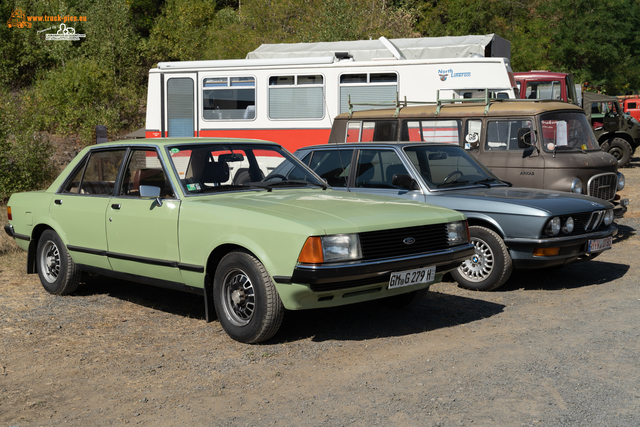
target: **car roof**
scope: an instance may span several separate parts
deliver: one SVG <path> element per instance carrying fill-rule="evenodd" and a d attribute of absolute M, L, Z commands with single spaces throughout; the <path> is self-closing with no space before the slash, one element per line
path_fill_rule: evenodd
<path fill-rule="evenodd" d="M 111 141 L 103 143 L 96 144 L 90 147 L 117 146 L 147 146 L 152 145 L 161 147 L 177 145 L 183 144 L 187 145 L 191 145 L 224 144 L 240 145 L 243 144 L 254 144 L 280 146 L 280 144 L 269 141 L 254 139 L 230 138 L 188 138 L 158 138 L 136 139 L 131 139 L 115 141 Z"/>
<path fill-rule="evenodd" d="M 297 151 L 325 149 L 333 149 L 337 148 L 342 149 L 356 148 L 364 146 L 387 146 L 400 147 L 420 145 L 452 147 L 456 147 L 462 149 L 459 145 L 450 143 L 419 141 L 373 141 L 371 142 L 350 142 L 332 143 L 312 145 L 299 148 Z"/>

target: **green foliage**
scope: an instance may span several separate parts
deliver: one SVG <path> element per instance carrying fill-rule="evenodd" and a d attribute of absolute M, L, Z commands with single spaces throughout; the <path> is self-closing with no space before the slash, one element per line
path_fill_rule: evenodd
<path fill-rule="evenodd" d="M 23 191 L 43 188 L 54 178 L 55 170 L 50 160 L 52 147 L 46 136 L 36 130 L 35 126 L 29 120 L 31 114 L 19 105 L 24 105 L 21 100 L 5 91 L 0 91 L 0 201 L 5 202 L 13 192 Z"/>
<path fill-rule="evenodd" d="M 43 0 L 22 0 L 24 1 L 6 2 L 0 3 L 0 53 L 0 85 L 6 88 L 16 88 L 28 86 L 32 84 L 37 74 L 59 65 L 74 55 L 73 42 L 69 41 L 61 41 L 53 43 L 45 40 L 45 32 L 56 32 L 46 28 L 57 27 L 59 23 L 49 22 L 31 22 L 31 28 L 9 28 L 6 24 L 14 9 L 18 8 L 30 16 L 59 15 L 63 16 L 74 13 L 62 2 L 55 2 Z"/>
<path fill-rule="evenodd" d="M 150 54 L 159 61 L 190 60 L 196 60 L 209 59 L 205 47 L 207 40 L 207 32 L 218 25 L 216 17 L 217 13 L 216 2 L 211 0 L 168 0 L 161 16 L 157 19 L 156 24 L 152 30 L 149 42 Z"/>
<path fill-rule="evenodd" d="M 46 73 L 43 79 L 37 81 L 33 96 L 34 121 L 42 130 L 61 135 L 80 134 L 88 144 L 95 125 L 106 125 L 110 131 L 115 132 L 141 125 L 142 119 L 138 111 L 141 100 L 136 94 L 136 89 L 126 85 L 117 85 L 115 70 L 101 65 L 95 60 L 84 58 L 79 58 L 67 62 L 66 66 Z"/>
<path fill-rule="evenodd" d="M 540 18 L 547 23 L 547 33 L 551 36 L 547 54 L 550 62 L 564 71 L 572 71 L 576 76 L 578 81 L 586 81 L 601 87 L 606 92 L 616 94 L 630 84 L 638 88 L 639 47 L 637 38 L 638 32 L 638 18 L 640 7 L 634 0 L 602 1 L 582 0 L 557 0 L 553 2 L 547 1 L 539 10 Z"/>

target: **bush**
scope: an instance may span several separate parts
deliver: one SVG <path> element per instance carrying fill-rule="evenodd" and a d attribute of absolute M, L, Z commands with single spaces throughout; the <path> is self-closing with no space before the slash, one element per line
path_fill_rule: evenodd
<path fill-rule="evenodd" d="M 55 176 L 55 168 L 50 160 L 53 148 L 46 136 L 36 131 L 28 113 L 18 106 L 24 105 L 21 95 L 11 95 L 5 92 L 0 94 L 0 201 L 6 201 L 13 192 L 41 189 L 46 186 Z"/>
<path fill-rule="evenodd" d="M 119 85 L 113 69 L 101 65 L 96 61 L 84 57 L 67 62 L 64 67 L 49 72 L 36 83 L 33 102 L 35 114 L 34 119 L 37 128 L 61 135 L 79 134 L 87 144 L 91 141 L 92 129 L 97 125 L 106 125 L 110 131 L 117 132 L 141 126 L 143 117 L 140 111 L 141 100 L 138 94 L 139 89 Z"/>

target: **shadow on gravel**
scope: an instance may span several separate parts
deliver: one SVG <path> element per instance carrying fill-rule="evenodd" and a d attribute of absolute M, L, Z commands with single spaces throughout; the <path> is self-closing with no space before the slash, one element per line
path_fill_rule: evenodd
<path fill-rule="evenodd" d="M 624 218 L 616 221 L 616 226 L 618 229 L 618 233 L 613 240 L 613 244 L 623 241 L 627 240 L 633 237 L 637 234 L 637 228 L 640 224 L 640 219 L 636 218 L 626 219 Z"/>
<path fill-rule="evenodd" d="M 264 344 L 275 344 L 283 342 L 289 342 L 312 337 L 314 341 L 337 340 L 361 340 L 381 337 L 409 335 L 470 322 L 495 315 L 503 311 L 504 305 L 463 297 L 434 292 L 430 292 L 425 300 L 411 310 L 400 310 L 387 307 L 375 301 L 334 308 L 300 311 L 287 311 L 282 325 L 276 336 Z M 175 315 L 204 320 L 204 310 L 202 297 L 197 295 L 96 276 L 86 277 L 75 296 L 105 295 Z"/>
<path fill-rule="evenodd" d="M 552 290 L 572 289 L 608 283 L 621 278 L 628 272 L 631 266 L 624 264 L 596 261 L 578 262 L 563 267 L 531 270 L 516 270 L 505 284 L 501 287 L 493 292 L 510 292 L 518 289 L 529 290 Z"/>
<path fill-rule="evenodd" d="M 105 295 L 161 311 L 186 317 L 205 320 L 203 297 L 195 294 L 162 288 L 99 276 L 88 276 L 83 278 L 82 283 L 74 295 L 80 296 Z"/>
<path fill-rule="evenodd" d="M 279 333 L 267 343 L 272 344 L 311 338 L 316 342 L 331 340 L 344 340 L 348 341 L 387 337 L 410 335 L 467 323 L 490 317 L 502 312 L 505 305 L 435 292 L 430 292 L 426 299 L 420 305 L 409 310 L 402 310 L 386 307 L 375 301 L 336 308 L 302 311 L 287 311 Z"/>

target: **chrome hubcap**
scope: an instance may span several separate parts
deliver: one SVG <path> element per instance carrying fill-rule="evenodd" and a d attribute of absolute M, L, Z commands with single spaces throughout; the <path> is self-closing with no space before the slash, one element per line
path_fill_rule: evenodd
<path fill-rule="evenodd" d="M 223 300 L 225 315 L 231 323 L 237 326 L 245 326 L 251 321 L 255 308 L 255 297 L 253 285 L 247 275 L 241 270 L 234 269 L 225 276 L 223 284 L 222 296 Z"/>
<path fill-rule="evenodd" d="M 471 238 L 471 242 L 474 244 L 475 254 L 469 259 L 465 260 L 458 270 L 466 279 L 475 282 L 480 282 L 487 279 L 493 270 L 495 261 L 493 252 L 487 243 L 476 238 Z"/>
<path fill-rule="evenodd" d="M 40 260 L 40 265 L 42 274 L 46 281 L 53 284 L 58 278 L 60 273 L 60 254 L 57 246 L 51 241 L 47 241 L 42 250 L 42 254 Z"/>

